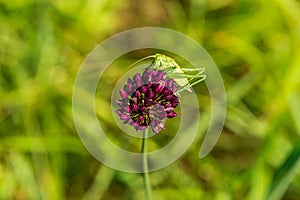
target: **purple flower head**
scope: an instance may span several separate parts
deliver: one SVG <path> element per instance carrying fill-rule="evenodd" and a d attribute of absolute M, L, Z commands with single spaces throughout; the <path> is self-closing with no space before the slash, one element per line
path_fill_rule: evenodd
<path fill-rule="evenodd" d="M 120 118 L 125 123 L 132 125 L 137 131 L 145 130 L 149 125 L 153 131 L 156 133 L 165 128 L 163 123 L 166 118 L 172 118 L 178 115 L 172 110 L 179 104 L 178 97 L 174 94 L 178 88 L 173 79 L 165 79 L 164 72 L 157 70 L 151 70 L 147 67 L 141 76 L 138 72 L 133 78 L 133 80 L 129 78 L 126 85 L 124 85 L 124 89 L 120 91 L 120 95 L 121 99 L 116 100 L 116 102 L 120 108 L 116 111 Z"/>

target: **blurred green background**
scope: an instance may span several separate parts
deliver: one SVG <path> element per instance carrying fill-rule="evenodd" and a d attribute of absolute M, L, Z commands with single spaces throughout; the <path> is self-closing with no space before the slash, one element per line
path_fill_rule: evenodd
<path fill-rule="evenodd" d="M 168 167 L 150 174 L 154 200 L 183 199 L 252 200 L 275 199 L 296 200 L 300 198 L 300 69 L 300 0 L 272 0 L 268 1 L 250 0 L 235 1 L 231 0 L 149 0 L 114 1 L 104 0 L 49 1 L 43 0 L 0 0 L 0 64 L 1 68 L 0 115 L 0 199 L 34 200 L 39 199 L 83 199 L 87 200 L 100 199 L 144 199 L 142 175 L 119 172 L 104 166 L 89 154 L 80 141 L 73 123 L 71 105 L 72 88 L 77 71 L 87 54 L 100 42 L 112 35 L 131 28 L 147 26 L 156 26 L 170 28 L 181 32 L 197 40 L 209 53 L 219 68 L 226 88 L 228 101 L 226 122 L 221 137 L 211 153 L 203 159 L 198 159 L 198 151 L 209 123 L 210 111 L 209 98 L 205 84 L 195 87 L 199 91 L 199 101 L 202 111 L 202 122 L 198 138 L 183 157 Z M 97 99 L 105 105 L 110 102 L 98 94 Z M 115 130 L 108 124 L 108 129 Z"/>

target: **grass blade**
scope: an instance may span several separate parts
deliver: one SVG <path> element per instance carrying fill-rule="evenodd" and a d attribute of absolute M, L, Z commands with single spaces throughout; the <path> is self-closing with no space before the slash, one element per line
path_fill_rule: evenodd
<path fill-rule="evenodd" d="M 299 168 L 300 162 L 300 141 L 299 141 L 292 151 L 287 157 L 285 161 L 283 163 L 275 172 L 275 174 L 269 189 L 266 200 L 274 200 L 281 199 L 287 189 L 295 174 Z"/>

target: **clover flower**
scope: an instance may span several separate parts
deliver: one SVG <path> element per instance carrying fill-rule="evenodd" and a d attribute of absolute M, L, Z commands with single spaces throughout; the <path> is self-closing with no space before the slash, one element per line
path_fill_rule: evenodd
<path fill-rule="evenodd" d="M 116 100 L 116 103 L 121 107 L 116 112 L 124 123 L 132 125 L 138 132 L 144 130 L 149 126 L 157 134 L 160 130 L 164 129 L 164 120 L 167 118 L 172 118 L 178 115 L 172 110 L 179 104 L 179 100 L 175 93 L 178 88 L 173 79 L 166 79 L 163 71 L 157 70 L 151 70 L 147 67 L 141 76 L 139 73 L 134 75 L 133 79 L 128 78 L 127 84 L 124 85 L 124 89 L 120 91 L 121 99 Z"/>

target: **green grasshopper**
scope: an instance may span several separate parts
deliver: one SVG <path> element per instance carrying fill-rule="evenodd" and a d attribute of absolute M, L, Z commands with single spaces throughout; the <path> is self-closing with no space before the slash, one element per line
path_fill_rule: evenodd
<path fill-rule="evenodd" d="M 175 60 L 169 57 L 162 54 L 156 54 L 152 56 L 150 56 L 154 58 L 154 60 L 150 66 L 150 69 L 161 70 L 165 72 L 167 77 L 170 78 L 174 79 L 178 86 L 182 87 L 181 89 L 177 91 L 177 93 L 181 92 L 185 90 L 192 92 L 191 87 L 199 83 L 204 80 L 205 80 L 206 76 L 206 75 L 201 74 L 203 73 L 205 69 L 203 68 L 193 68 L 195 69 L 187 68 L 181 68 L 175 61 Z M 187 72 L 198 72 L 195 74 L 187 74 Z M 194 80 L 198 79 L 192 83 L 190 82 Z"/>
<path fill-rule="evenodd" d="M 127 69 L 143 61 L 151 58 L 154 59 L 150 66 L 150 69 L 160 70 L 164 71 L 164 72 L 168 78 L 174 79 L 174 80 L 179 87 L 181 87 L 176 93 L 178 94 L 183 91 L 186 90 L 190 92 L 192 92 L 191 87 L 199 83 L 204 80 L 205 80 L 206 76 L 207 75 L 201 74 L 203 73 L 205 69 L 203 68 L 181 68 L 175 61 L 175 60 L 169 57 L 162 54 L 154 54 L 156 55 L 151 55 L 143 58 L 137 61 L 130 65 Z M 188 72 L 192 73 L 196 72 L 196 74 L 187 74 Z M 105 88 L 106 86 L 103 88 L 101 88 L 101 90 Z"/>

